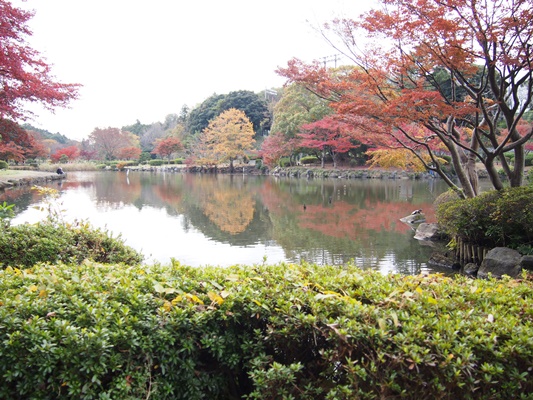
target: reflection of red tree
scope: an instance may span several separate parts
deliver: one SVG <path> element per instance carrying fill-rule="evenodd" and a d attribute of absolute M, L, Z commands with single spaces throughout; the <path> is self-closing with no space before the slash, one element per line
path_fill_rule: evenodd
<path fill-rule="evenodd" d="M 375 188 L 367 190 L 367 198 L 362 207 L 358 204 L 351 204 L 341 200 L 336 200 L 326 206 L 322 204 L 317 205 L 307 204 L 304 212 L 302 204 L 294 202 L 294 198 L 289 192 L 282 190 L 280 186 L 270 181 L 266 181 L 259 191 L 263 203 L 273 215 L 280 215 L 286 213 L 299 213 L 298 219 L 300 228 L 314 230 L 328 236 L 340 238 L 349 238 L 353 240 L 359 239 L 369 230 L 379 231 L 384 230 L 401 233 L 409 231 L 411 227 L 401 222 L 400 218 L 407 216 L 415 208 L 423 209 L 428 222 L 435 221 L 435 214 L 431 203 L 417 203 L 416 207 L 411 207 L 406 203 L 379 201 L 379 193 L 374 193 Z M 395 192 L 390 194 L 393 197 Z"/>
<path fill-rule="evenodd" d="M 294 212 L 300 206 L 294 202 L 293 198 L 288 192 L 281 190 L 280 186 L 271 180 L 266 180 L 264 184 L 259 188 L 258 193 L 264 205 L 270 212 L 275 214 L 281 210 Z"/>
<path fill-rule="evenodd" d="M 306 211 L 303 210 L 299 218 L 300 222 L 300 227 L 317 231 L 329 236 L 341 238 L 346 237 L 354 240 L 358 238 L 368 230 L 380 231 L 384 230 L 396 232 L 406 232 L 412 228 L 398 220 L 406 215 L 406 209 L 405 204 L 399 203 L 392 203 L 367 200 L 364 208 L 360 208 L 342 201 L 334 202 L 330 207 L 308 205 Z M 418 206 L 425 211 L 427 221 L 434 220 L 435 216 L 430 203 L 425 203 Z"/>

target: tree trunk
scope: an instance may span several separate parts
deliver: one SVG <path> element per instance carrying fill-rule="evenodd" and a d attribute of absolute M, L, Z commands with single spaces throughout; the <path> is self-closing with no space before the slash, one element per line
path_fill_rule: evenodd
<path fill-rule="evenodd" d="M 522 185 L 525 166 L 525 157 L 524 146 L 522 145 L 516 147 L 514 151 L 514 162 L 513 167 L 514 167 L 509 176 L 510 184 L 511 187 L 518 187 Z"/>
<path fill-rule="evenodd" d="M 476 196 L 470 180 L 470 176 L 471 172 L 466 172 L 463 163 L 462 156 L 460 153 L 463 149 L 458 149 L 452 142 L 448 141 L 447 146 L 450 151 L 452 159 L 452 164 L 456 173 L 464 194 L 465 198 L 472 198 Z"/>

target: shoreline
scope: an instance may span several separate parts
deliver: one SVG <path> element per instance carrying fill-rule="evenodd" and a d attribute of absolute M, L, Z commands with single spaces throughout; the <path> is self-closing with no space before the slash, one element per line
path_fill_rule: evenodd
<path fill-rule="evenodd" d="M 238 165 L 234 167 L 233 172 L 230 172 L 228 166 L 211 167 L 188 167 L 184 165 L 163 165 L 161 166 L 144 166 L 126 167 L 125 170 L 132 172 L 146 172 L 157 173 L 161 172 L 170 173 L 216 174 L 251 175 L 258 175 L 279 177 L 310 178 L 364 179 L 428 179 L 441 178 L 426 172 L 419 172 L 403 171 L 395 169 L 361 168 L 330 168 L 294 166 L 295 167 L 276 167 L 270 170 L 263 170 L 259 169 L 254 166 L 244 165 Z"/>
<path fill-rule="evenodd" d="M 59 175 L 55 173 L 39 171 L 25 170 L 11 170 L 0 170 L 0 191 L 3 191 L 9 188 L 44 183 L 64 179 L 67 174 Z"/>

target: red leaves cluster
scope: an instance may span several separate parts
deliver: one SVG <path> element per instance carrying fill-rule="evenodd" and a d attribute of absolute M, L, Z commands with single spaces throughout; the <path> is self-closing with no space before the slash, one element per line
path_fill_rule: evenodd
<path fill-rule="evenodd" d="M 40 56 L 38 52 L 26 44 L 24 37 L 32 34 L 26 25 L 27 21 L 32 17 L 32 13 L 13 7 L 8 0 L 0 0 L 0 41 L 1 45 L 0 58 L 0 118 L 10 118 L 14 120 L 24 117 L 25 111 L 23 107 L 23 102 L 38 102 L 50 109 L 64 106 L 71 100 L 76 98 L 79 85 L 75 84 L 65 84 L 56 82 L 51 74 L 50 67 Z"/>
<path fill-rule="evenodd" d="M 338 153 L 345 153 L 351 149 L 360 146 L 354 141 L 357 137 L 351 126 L 341 121 L 335 119 L 331 116 L 327 116 L 321 120 L 301 126 L 302 131 L 299 135 L 301 147 L 316 149 L 325 152 L 329 152 L 332 156 L 335 167 Z"/>
<path fill-rule="evenodd" d="M 174 137 L 169 137 L 157 140 L 157 144 L 151 154 L 156 154 L 164 158 L 169 158 L 173 154 L 183 149 L 183 145 L 179 139 Z"/>
<path fill-rule="evenodd" d="M 521 132 L 520 121 L 533 99 L 533 53 L 531 45 L 533 33 L 531 0 L 492 0 L 472 3 L 456 0 L 437 2 L 430 0 L 379 0 L 382 8 L 374 10 L 353 21 L 346 19 L 334 21 L 324 29 L 338 37 L 330 41 L 338 51 L 350 58 L 354 65 L 351 72 L 340 74 L 335 70 L 329 70 L 316 63 L 307 65 L 298 60 L 289 60 L 288 67 L 279 69 L 278 73 L 328 100 L 337 117 L 359 128 L 366 133 L 374 131 L 371 144 L 378 147 L 385 146 L 408 149 L 425 164 L 425 168 L 436 171 L 451 186 L 471 198 L 478 193 L 475 169 L 476 162 L 484 165 L 494 188 L 500 189 L 504 186 L 496 171 L 495 160 L 500 160 L 512 187 L 522 184 L 524 144 L 533 136 L 533 129 Z M 445 151 L 452 156 L 453 167 L 463 189 L 456 187 L 436 158 L 436 151 Z M 514 165 L 508 165 L 502 155 L 508 151 L 515 151 Z M 366 36 L 373 44 L 366 47 L 357 40 Z M 505 121 L 507 130 L 501 130 L 501 121 Z"/>
<path fill-rule="evenodd" d="M 69 147 L 62 148 L 58 150 L 53 154 L 50 157 L 52 161 L 56 163 L 60 161 L 62 156 L 66 156 L 66 157 L 68 161 L 72 161 L 76 159 L 80 156 L 80 150 L 75 146 L 67 146 Z"/>
<path fill-rule="evenodd" d="M 17 124 L 9 120 L 0 118 L 0 159 L 8 161 L 22 162 L 27 158 L 32 158 L 41 157 L 46 154 L 46 150 L 42 144 L 32 135 Z"/>
<path fill-rule="evenodd" d="M 282 157 L 291 155 L 299 146 L 299 140 L 294 138 L 288 139 L 282 134 L 279 132 L 274 132 L 263 141 L 259 155 L 262 159 L 265 165 L 271 166 L 276 164 Z"/>

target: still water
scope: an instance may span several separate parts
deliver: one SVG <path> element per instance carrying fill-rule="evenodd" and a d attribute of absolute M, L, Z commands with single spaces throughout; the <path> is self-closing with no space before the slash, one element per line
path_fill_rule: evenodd
<path fill-rule="evenodd" d="M 128 175 L 122 172 L 80 172 L 68 174 L 67 180 L 52 185 L 60 191 L 59 204 L 66 220 L 89 220 L 93 226 L 107 229 L 144 254 L 147 262 L 169 263 L 171 258 L 190 266 L 246 264 L 307 261 L 320 264 L 342 264 L 352 260 L 360 267 L 407 274 L 415 274 L 431 270 L 426 264 L 433 250 L 430 246 L 413 239 L 414 229 L 398 220 L 416 209 L 423 209 L 428 222 L 436 222 L 431 202 L 447 188 L 441 180 L 375 180 L 305 179 L 228 175 L 133 172 Z M 0 193 L 0 202 L 16 203 L 17 213 L 14 223 L 35 222 L 47 216 L 35 208 L 43 202 L 37 192 L 24 187 Z"/>

